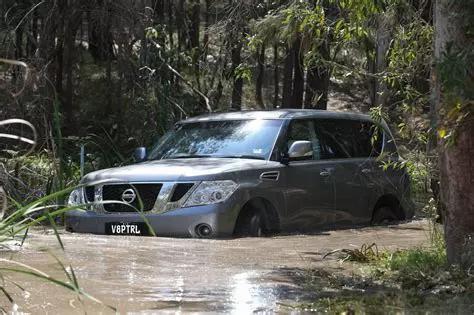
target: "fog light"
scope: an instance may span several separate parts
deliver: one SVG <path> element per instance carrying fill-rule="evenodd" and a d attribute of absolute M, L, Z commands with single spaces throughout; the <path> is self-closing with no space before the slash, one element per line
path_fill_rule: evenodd
<path fill-rule="evenodd" d="M 197 235 L 200 237 L 208 237 L 212 232 L 212 228 L 207 224 L 200 224 L 198 225 L 197 225 L 195 230 Z"/>

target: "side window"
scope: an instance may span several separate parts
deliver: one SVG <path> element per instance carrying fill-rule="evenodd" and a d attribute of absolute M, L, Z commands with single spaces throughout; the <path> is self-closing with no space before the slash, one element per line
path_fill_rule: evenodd
<path fill-rule="evenodd" d="M 373 123 L 366 121 L 353 121 L 352 123 L 354 130 L 354 143 L 355 153 L 354 157 L 376 157 L 380 155 L 382 147 L 383 138 L 383 134 L 380 128 L 376 127 Z"/>
<path fill-rule="evenodd" d="M 321 151 L 319 139 L 317 138 L 313 122 L 310 120 L 295 120 L 290 123 L 288 131 L 287 138 L 287 149 L 296 141 L 309 141 L 312 143 L 313 151 L 313 160 L 319 160 L 321 157 Z"/>
<path fill-rule="evenodd" d="M 364 157 L 376 157 L 380 155 L 382 149 L 383 137 L 383 132 L 372 123 L 368 121 L 364 121 L 341 119 L 319 119 L 315 121 L 316 131 L 320 140 L 321 146 L 321 159 L 361 158 Z"/>
<path fill-rule="evenodd" d="M 321 159 L 336 159 L 349 158 L 354 156 L 354 149 L 352 141 L 353 131 L 349 121 L 338 119 L 318 119 L 314 121 L 317 134 L 320 140 L 321 150 Z"/>

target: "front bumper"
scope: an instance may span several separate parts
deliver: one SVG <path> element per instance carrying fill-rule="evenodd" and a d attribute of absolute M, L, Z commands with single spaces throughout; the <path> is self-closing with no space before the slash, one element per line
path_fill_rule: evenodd
<path fill-rule="evenodd" d="M 196 232 L 196 227 L 200 224 L 206 224 L 211 227 L 212 232 L 208 237 L 227 237 L 232 236 L 238 209 L 230 207 L 227 203 L 200 206 L 178 209 L 159 214 L 145 213 L 144 215 L 157 236 L 188 237 L 200 237 Z M 73 210 L 67 213 L 65 217 L 65 225 L 67 231 L 81 233 L 106 234 L 105 223 L 127 223 L 144 222 L 143 216 L 138 213 L 99 213 L 91 211 Z"/>

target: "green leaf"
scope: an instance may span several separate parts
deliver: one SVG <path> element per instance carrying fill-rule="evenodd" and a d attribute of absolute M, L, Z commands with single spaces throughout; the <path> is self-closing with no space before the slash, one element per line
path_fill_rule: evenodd
<path fill-rule="evenodd" d="M 447 135 L 447 133 L 446 129 L 442 129 L 438 130 L 438 135 L 440 139 L 445 139 Z"/>

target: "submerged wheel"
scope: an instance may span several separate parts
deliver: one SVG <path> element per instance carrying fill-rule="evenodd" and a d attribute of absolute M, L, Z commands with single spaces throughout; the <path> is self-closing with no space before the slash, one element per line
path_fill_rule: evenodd
<path fill-rule="evenodd" d="M 377 208 L 374 212 L 371 224 L 387 224 L 394 223 L 399 221 L 399 218 L 395 212 L 391 207 L 387 206 L 382 206 L 378 208 Z"/>
<path fill-rule="evenodd" d="M 264 220 L 263 216 L 260 211 L 245 211 L 242 215 L 238 220 L 235 232 L 235 236 L 246 237 L 262 237 L 265 233 L 265 227 Z"/>

